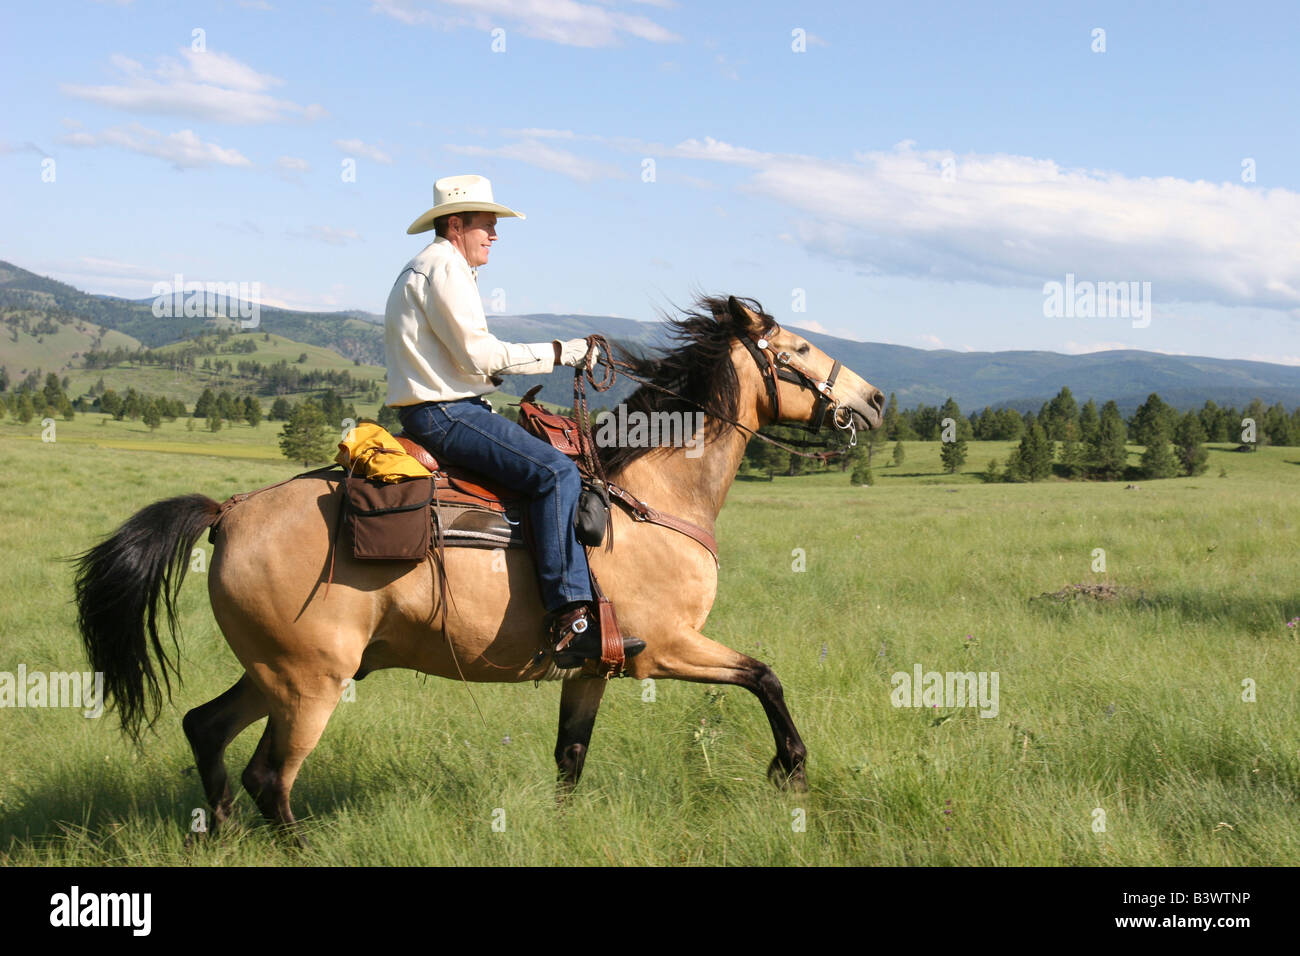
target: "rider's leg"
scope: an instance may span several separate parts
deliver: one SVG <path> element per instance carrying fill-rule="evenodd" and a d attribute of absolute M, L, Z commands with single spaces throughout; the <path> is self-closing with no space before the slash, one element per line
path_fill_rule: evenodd
<path fill-rule="evenodd" d="M 598 621 L 591 611 L 591 594 L 585 549 L 577 540 L 573 526 L 582 484 L 576 465 L 563 454 L 504 417 L 494 414 L 484 400 L 469 399 L 436 403 L 400 410 L 405 431 L 436 454 L 490 477 L 506 487 L 530 496 L 530 516 L 536 541 L 536 558 L 539 586 L 554 640 L 567 642 L 561 666 L 578 666 L 584 658 L 600 656 Z M 628 637 L 624 655 L 630 657 L 644 647 L 644 642 Z"/>

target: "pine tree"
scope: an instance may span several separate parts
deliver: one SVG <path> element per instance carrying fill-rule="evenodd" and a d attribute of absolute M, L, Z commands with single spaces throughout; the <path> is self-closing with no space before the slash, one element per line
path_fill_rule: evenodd
<path fill-rule="evenodd" d="M 1144 474 L 1148 479 L 1162 479 L 1177 476 L 1180 472 L 1180 466 L 1170 447 L 1168 432 L 1162 420 L 1156 423 L 1148 436 L 1149 442 L 1141 458 L 1141 467 Z"/>
<path fill-rule="evenodd" d="M 1194 477 L 1205 472 L 1208 466 L 1208 453 L 1202 444 L 1205 436 L 1199 418 L 1196 414 L 1189 412 L 1180 421 L 1174 436 L 1177 457 L 1185 475 Z"/>
<path fill-rule="evenodd" d="M 896 396 L 895 393 L 891 392 L 883 417 L 883 426 L 887 439 L 896 440 L 900 437 L 897 433 L 898 429 L 899 416 Z"/>
<path fill-rule="evenodd" d="M 1084 473 L 1086 464 L 1084 448 L 1077 439 L 1071 437 L 1062 442 L 1060 461 L 1064 475 L 1071 479 L 1079 477 Z"/>
<path fill-rule="evenodd" d="M 898 441 L 894 446 L 892 454 L 894 466 L 898 467 L 904 463 L 905 457 L 905 450 L 902 442 Z"/>
<path fill-rule="evenodd" d="M 1014 460 L 1015 475 L 1019 480 L 1034 481 L 1045 479 L 1050 475 L 1054 450 L 1053 443 L 1048 440 L 1039 422 L 1034 421 L 1029 427 L 1016 452 Z"/>
<path fill-rule="evenodd" d="M 36 411 L 29 392 L 23 389 L 19 394 L 13 413 L 15 418 L 22 424 L 27 424 L 35 417 Z"/>
<path fill-rule="evenodd" d="M 117 392 L 112 389 L 106 389 L 100 397 L 99 401 L 100 409 L 103 413 L 116 417 L 122 401 Z"/>
<path fill-rule="evenodd" d="M 1206 441 L 1220 443 L 1229 441 L 1226 410 L 1219 408 L 1215 402 L 1208 399 L 1202 409 L 1197 415 Z"/>
<path fill-rule="evenodd" d="M 874 476 L 870 466 L 864 459 L 857 464 L 851 476 L 851 484 L 857 486 L 869 486 L 874 485 Z"/>
<path fill-rule="evenodd" d="M 243 399 L 243 416 L 250 426 L 256 428 L 262 419 L 262 409 L 260 403 L 255 396 L 249 395 Z"/>
<path fill-rule="evenodd" d="M 1126 429 L 1116 403 L 1112 400 L 1104 404 L 1100 417 L 1096 440 L 1090 445 L 1090 462 L 1095 476 L 1103 480 L 1118 480 L 1123 477 L 1127 466 Z"/>
<path fill-rule="evenodd" d="M 969 439 L 973 437 L 972 427 L 968 419 L 964 416 L 955 400 L 950 395 L 938 411 L 938 417 L 940 424 L 940 437 L 942 441 L 943 426 L 942 422 L 946 419 L 952 419 L 956 427 L 955 436 L 960 439 Z"/>
<path fill-rule="evenodd" d="M 283 427 L 279 442 L 282 453 L 288 459 L 301 462 L 305 466 L 330 459 L 334 444 L 333 435 L 329 428 L 324 414 L 318 405 L 310 400 L 304 400 L 294 408 L 289 420 Z"/>
<path fill-rule="evenodd" d="M 999 461 L 995 458 L 990 460 L 981 476 L 982 481 L 986 483 L 994 483 L 1002 480 L 1002 476 L 999 470 Z"/>
<path fill-rule="evenodd" d="M 967 453 L 967 442 L 960 438 L 953 442 L 941 442 L 940 456 L 946 473 L 955 474 L 966 461 Z"/>
<path fill-rule="evenodd" d="M 1077 403 L 1067 385 L 1049 402 L 1044 404 L 1040 412 L 1040 421 L 1049 440 L 1054 441 L 1065 441 L 1065 429 L 1071 425 L 1078 426 L 1080 414 Z"/>
<path fill-rule="evenodd" d="M 391 432 L 399 431 L 402 426 L 396 409 L 384 403 L 379 408 L 376 419 L 378 424 Z M 508 406 L 500 410 L 502 414 L 517 422 L 518 410 Z"/>
<path fill-rule="evenodd" d="M 205 388 L 203 392 L 197 401 L 192 417 L 206 419 L 211 415 L 216 402 L 216 397 L 210 388 Z"/>
<path fill-rule="evenodd" d="M 150 428 L 151 432 L 155 431 L 162 424 L 162 416 L 157 401 L 151 399 L 145 402 L 142 412 L 142 420 L 144 424 Z"/>
<path fill-rule="evenodd" d="M 1028 480 L 1023 474 L 1020 459 L 1020 450 L 1018 446 L 1010 452 L 1007 458 L 1005 469 L 1002 475 L 1002 480 L 1006 482 L 1022 482 Z M 986 469 L 986 473 L 990 470 Z"/>
<path fill-rule="evenodd" d="M 44 406 L 43 410 L 47 411 L 59 409 L 65 396 L 59 378 L 54 372 L 46 374 L 42 395 Z"/>
<path fill-rule="evenodd" d="M 1079 439 L 1085 445 L 1092 445 L 1095 441 L 1100 425 L 1098 411 L 1094 400 L 1090 398 L 1080 410 L 1079 423 Z"/>
<path fill-rule="evenodd" d="M 292 413 L 292 406 L 285 397 L 281 396 L 276 398 L 272 405 L 269 415 L 269 420 L 274 420 L 287 421 Z"/>
<path fill-rule="evenodd" d="M 1167 439 L 1173 428 L 1176 412 L 1155 393 L 1151 393 L 1145 402 L 1136 411 L 1130 424 L 1129 437 L 1135 444 L 1146 446 L 1152 444 L 1158 431 L 1162 431 Z"/>

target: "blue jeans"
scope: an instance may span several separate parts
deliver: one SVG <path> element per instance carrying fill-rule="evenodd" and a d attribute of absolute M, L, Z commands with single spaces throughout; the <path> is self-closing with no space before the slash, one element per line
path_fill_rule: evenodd
<path fill-rule="evenodd" d="M 397 411 L 406 434 L 426 446 L 436 458 L 472 469 L 504 487 L 527 495 L 541 597 L 546 610 L 553 611 L 570 602 L 592 600 L 586 552 L 575 536 L 575 520 L 582 482 L 576 465 L 562 453 L 513 422 L 493 412 L 481 397 L 400 407 Z"/>

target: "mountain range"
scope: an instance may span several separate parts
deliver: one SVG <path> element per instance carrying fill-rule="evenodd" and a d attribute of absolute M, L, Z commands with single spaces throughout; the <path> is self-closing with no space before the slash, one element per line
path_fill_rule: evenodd
<path fill-rule="evenodd" d="M 958 352 L 854 341 L 801 329 L 793 318 L 784 324 L 898 400 L 900 407 L 941 403 L 951 395 L 966 413 L 988 406 L 1035 410 L 1066 385 L 1080 401 L 1114 399 L 1127 415 L 1153 391 L 1178 409 L 1199 408 L 1207 399 L 1241 408 L 1256 397 L 1268 404 L 1300 405 L 1300 367 L 1250 361 L 1126 350 L 1069 355 L 1045 351 Z M 188 338 L 202 330 L 239 324 L 230 318 L 155 317 L 151 299 L 133 300 L 88 293 L 0 260 L 0 309 L 69 314 L 132 337 L 149 348 Z M 259 328 L 299 342 L 331 348 L 348 359 L 383 366 L 383 317 L 362 311 L 310 312 L 262 306 Z M 489 327 L 496 336 L 507 341 L 534 342 L 602 333 L 614 342 L 633 347 L 659 347 L 666 343 L 666 325 L 610 316 L 547 314 L 489 316 Z M 563 368 L 546 377 L 542 398 L 560 405 L 572 402 L 572 372 Z M 636 386 L 623 380 L 609 392 L 591 396 L 593 407 L 620 402 Z M 503 390 L 518 395 L 539 382 L 538 377 L 508 376 Z"/>

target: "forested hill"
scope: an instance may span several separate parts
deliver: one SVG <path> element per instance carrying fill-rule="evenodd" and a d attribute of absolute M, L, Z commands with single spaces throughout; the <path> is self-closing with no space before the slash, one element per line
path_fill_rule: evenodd
<path fill-rule="evenodd" d="M 1115 400 L 1127 414 L 1154 392 L 1175 407 L 1193 410 L 1209 399 L 1221 405 L 1244 406 L 1257 397 L 1267 405 L 1281 402 L 1290 408 L 1300 404 L 1300 367 L 1236 360 L 1171 355 L 1133 350 L 1071 355 L 1042 351 L 954 352 L 848 340 L 806 331 L 805 337 L 886 392 L 896 394 L 900 407 L 942 403 L 950 395 L 967 411 L 1004 405 L 1034 411 L 1066 385 L 1081 399 Z M 155 317 L 150 300 L 134 301 L 89 293 L 0 261 L 0 310 L 70 313 L 154 348 L 191 337 L 201 330 L 238 325 L 230 318 Z M 259 330 L 305 344 L 322 346 L 365 364 L 384 365 L 382 317 L 357 310 L 329 313 L 261 308 Z M 664 324 L 607 316 L 541 314 L 518 316 L 489 316 L 489 326 L 497 336 L 508 341 L 535 342 L 601 332 L 615 341 L 642 346 L 664 344 Z M 560 404 L 571 402 L 572 372 L 560 369 L 547 379 L 542 397 Z M 539 382 L 537 377 L 509 377 L 504 389 L 518 395 Z M 633 386 L 623 383 L 599 398 L 600 404 L 613 404 L 626 396 Z M 798 330 L 797 316 L 777 316 L 784 323 Z"/>

